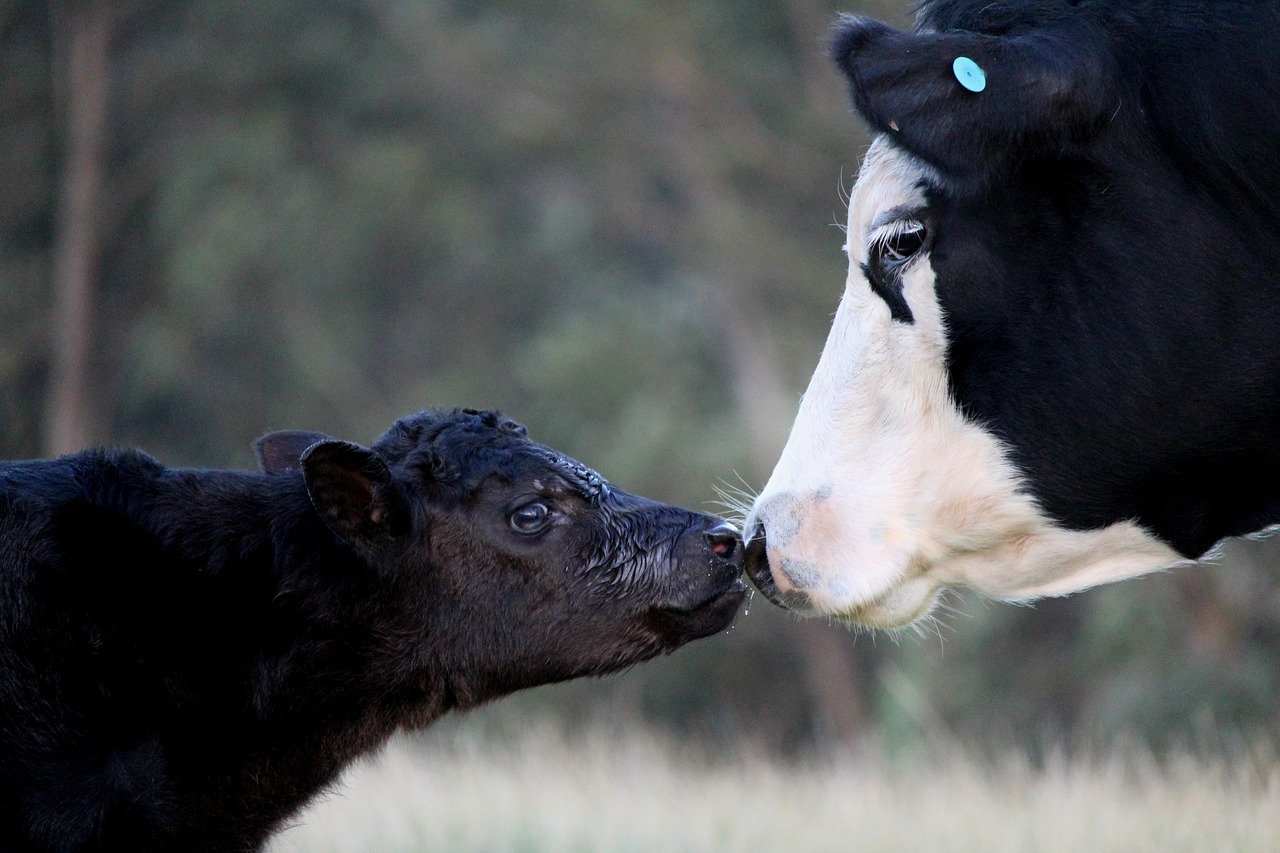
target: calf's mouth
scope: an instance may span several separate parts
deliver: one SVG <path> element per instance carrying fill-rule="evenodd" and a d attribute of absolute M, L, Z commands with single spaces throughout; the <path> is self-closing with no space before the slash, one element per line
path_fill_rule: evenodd
<path fill-rule="evenodd" d="M 649 625 L 669 642 L 680 644 L 705 637 L 726 629 L 731 625 L 747 593 L 747 587 L 740 579 L 735 578 L 719 591 L 707 598 L 689 607 L 663 607 L 652 610 L 648 617 Z"/>
<path fill-rule="evenodd" d="M 694 581 L 680 601 L 653 608 L 648 615 L 649 625 L 670 642 L 682 643 L 708 636 L 728 628 L 735 618 L 748 590 L 742 579 L 743 555 L 738 530 L 726 522 L 718 521 L 713 526 L 701 532 L 700 540 L 685 559 L 677 559 L 674 568 Z"/>

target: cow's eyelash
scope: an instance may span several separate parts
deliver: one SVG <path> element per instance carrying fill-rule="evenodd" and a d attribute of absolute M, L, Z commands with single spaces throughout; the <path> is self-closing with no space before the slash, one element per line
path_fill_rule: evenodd
<path fill-rule="evenodd" d="M 873 229 L 867 239 L 868 255 L 874 257 L 889 251 L 897 252 L 892 247 L 908 235 L 919 234 L 922 243 L 926 227 L 921 221 L 914 219 L 898 219 Z"/>

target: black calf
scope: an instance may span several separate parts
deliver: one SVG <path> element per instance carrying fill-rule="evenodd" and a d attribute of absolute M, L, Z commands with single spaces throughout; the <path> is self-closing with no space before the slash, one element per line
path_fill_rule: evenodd
<path fill-rule="evenodd" d="M 369 448 L 307 432 L 273 433 L 257 444 L 264 473 L 170 469 L 138 451 L 89 451 L 52 460 L 0 463 L 0 851 L 244 851 L 258 849 L 273 830 L 357 756 L 378 746 L 398 728 L 426 725 L 443 714 L 538 684 L 612 672 L 723 629 L 731 622 L 744 595 L 734 529 L 715 518 L 648 501 L 615 489 L 586 467 L 528 439 L 522 427 L 493 413 L 454 411 L 405 417 Z"/>

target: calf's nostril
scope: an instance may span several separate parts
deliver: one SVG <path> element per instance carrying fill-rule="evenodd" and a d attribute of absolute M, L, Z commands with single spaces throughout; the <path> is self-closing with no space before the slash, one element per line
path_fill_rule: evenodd
<path fill-rule="evenodd" d="M 704 537 L 710 546 L 712 551 L 718 556 L 726 559 L 732 557 L 740 539 L 740 533 L 736 527 L 727 522 L 723 522 L 704 532 Z"/>

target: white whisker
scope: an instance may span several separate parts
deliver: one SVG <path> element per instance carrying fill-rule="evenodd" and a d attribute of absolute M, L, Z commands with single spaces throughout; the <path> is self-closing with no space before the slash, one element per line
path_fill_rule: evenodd
<path fill-rule="evenodd" d="M 725 481 L 711 486 L 720 500 L 708 502 L 724 510 L 723 514 L 726 519 L 740 527 L 744 524 L 758 494 L 758 490 L 752 487 L 738 472 L 733 472 L 742 485 L 738 485 Z"/>

